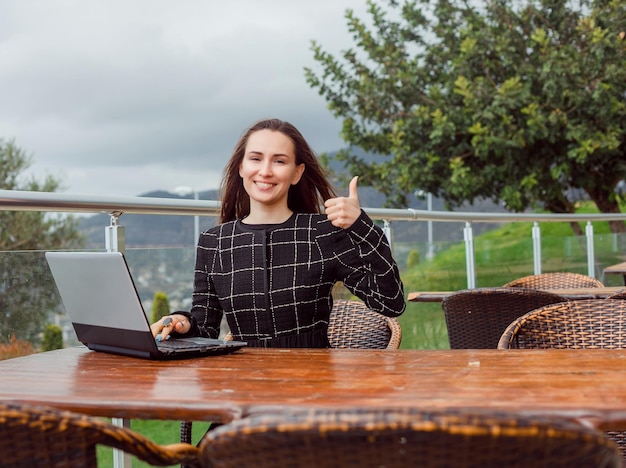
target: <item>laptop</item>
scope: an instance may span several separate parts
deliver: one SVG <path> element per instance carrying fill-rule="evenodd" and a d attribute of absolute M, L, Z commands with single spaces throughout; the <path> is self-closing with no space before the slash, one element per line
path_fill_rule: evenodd
<path fill-rule="evenodd" d="M 92 350 L 149 359 L 177 359 L 230 353 L 247 346 L 245 342 L 214 339 L 200 337 L 182 338 L 174 338 L 158 343 L 152 335 L 147 317 L 138 294 L 124 255 L 119 252 L 46 252 L 45 256 L 66 311 L 73 324 L 78 340 Z"/>

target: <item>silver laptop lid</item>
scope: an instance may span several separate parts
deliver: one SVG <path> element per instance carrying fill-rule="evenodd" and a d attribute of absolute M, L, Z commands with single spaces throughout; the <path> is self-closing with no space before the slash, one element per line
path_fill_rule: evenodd
<path fill-rule="evenodd" d="M 149 331 L 149 324 L 124 258 L 120 252 L 47 252 L 46 256 L 66 310 L 72 321 L 79 324 L 139 331 Z"/>

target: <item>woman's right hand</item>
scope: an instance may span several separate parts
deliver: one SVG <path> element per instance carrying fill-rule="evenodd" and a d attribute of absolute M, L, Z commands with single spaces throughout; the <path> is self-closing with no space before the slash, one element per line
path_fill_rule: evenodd
<path fill-rule="evenodd" d="M 349 185 L 349 193 L 348 197 L 337 197 L 326 200 L 325 205 L 325 212 L 328 218 L 334 226 L 346 229 L 352 226 L 361 214 L 361 210 L 358 197 L 357 188 L 358 176 L 354 176 Z"/>
<path fill-rule="evenodd" d="M 187 333 L 191 327 L 188 317 L 182 314 L 173 314 L 161 318 L 161 319 L 153 323 L 150 327 L 154 338 L 158 341 L 164 341 L 169 339 L 170 334 L 174 331 L 181 334 Z"/>

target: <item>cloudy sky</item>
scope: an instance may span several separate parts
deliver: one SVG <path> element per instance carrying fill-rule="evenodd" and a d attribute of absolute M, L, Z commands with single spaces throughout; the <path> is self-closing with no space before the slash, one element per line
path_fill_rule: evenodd
<path fill-rule="evenodd" d="M 306 1 L 284 0 L 106 0 L 95 1 L 73 0 L 0 0 L 0 138 L 12 140 L 34 159 L 28 173 L 39 177 L 49 174 L 61 179 L 65 193 L 132 196 L 156 189 L 171 190 L 184 185 L 199 190 L 217 188 L 223 167 L 243 129 L 261 117 L 278 117 L 292 122 L 300 129 L 317 152 L 333 151 L 343 146 L 339 136 L 340 124 L 327 109 L 325 100 L 305 83 L 303 67 L 316 67 L 309 44 L 314 39 L 334 55 L 353 45 L 343 16 L 348 7 L 367 19 L 365 0 L 324 0 Z"/>

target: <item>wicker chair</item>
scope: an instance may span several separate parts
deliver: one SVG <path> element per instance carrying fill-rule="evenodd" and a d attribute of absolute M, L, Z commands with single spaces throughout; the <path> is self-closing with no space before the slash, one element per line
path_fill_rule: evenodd
<path fill-rule="evenodd" d="M 222 426 L 208 433 L 200 443 L 201 466 L 215 468 L 253 466 L 257 468 L 287 466 L 291 468 L 326 467 L 370 467 L 403 468 L 408 466 L 484 468 L 515 467 L 551 468 L 560 467 L 621 467 L 621 458 L 617 447 L 599 432 L 570 420 L 534 417 L 500 413 L 465 413 L 451 410 L 431 411 L 408 408 L 340 409 L 300 411 L 278 415 L 254 415 Z"/>
<path fill-rule="evenodd" d="M 451 349 L 495 349 L 503 332 L 510 323 L 517 318 L 534 309 L 550 304 L 562 302 L 568 300 L 561 296 L 545 291 L 522 288 L 477 288 L 457 292 L 445 298 L 442 303 L 448 333 L 448 337 Z"/>
<path fill-rule="evenodd" d="M 328 336 L 331 348 L 387 349 L 398 349 L 401 343 L 402 333 L 401 327 L 397 318 L 387 317 L 372 311 L 362 301 L 338 299 L 334 301 L 328 328 Z M 181 426 L 181 443 L 192 443 L 192 421 L 182 421 Z"/>
<path fill-rule="evenodd" d="M 512 281 L 505 284 L 504 287 L 518 287 L 540 289 L 580 288 L 599 287 L 604 287 L 604 284 L 599 280 L 583 274 L 568 272 L 552 272 L 526 276 Z"/>
<path fill-rule="evenodd" d="M 547 306 L 530 312 L 511 323 L 504 332 L 498 344 L 498 349 L 531 349 L 570 348 L 581 349 L 604 348 L 621 349 L 626 347 L 626 301 L 611 299 L 586 299 Z M 611 431 L 606 434 L 618 444 L 626 462 L 626 432 Z"/>
<path fill-rule="evenodd" d="M 387 317 L 372 311 L 362 302 L 354 300 L 335 300 L 329 321 L 328 336 L 331 348 L 389 349 L 398 349 L 401 343 L 402 333 L 401 327 L 397 318 Z"/>
<path fill-rule="evenodd" d="M 626 348 L 626 301 L 610 299 L 585 299 L 546 306 L 533 311 L 512 322 L 503 333 L 498 344 L 499 349 L 521 348 L 525 349 L 574 348 L 578 349 L 595 348 Z"/>
<path fill-rule="evenodd" d="M 0 465 L 4 467 L 97 467 L 96 445 L 101 444 L 122 450 L 153 466 L 169 466 L 183 462 L 198 462 L 199 449 L 189 444 L 158 445 L 145 437 L 129 429 L 116 426 L 97 418 L 47 407 L 10 403 L 0 403 L 0 447 L 3 447 Z"/>

